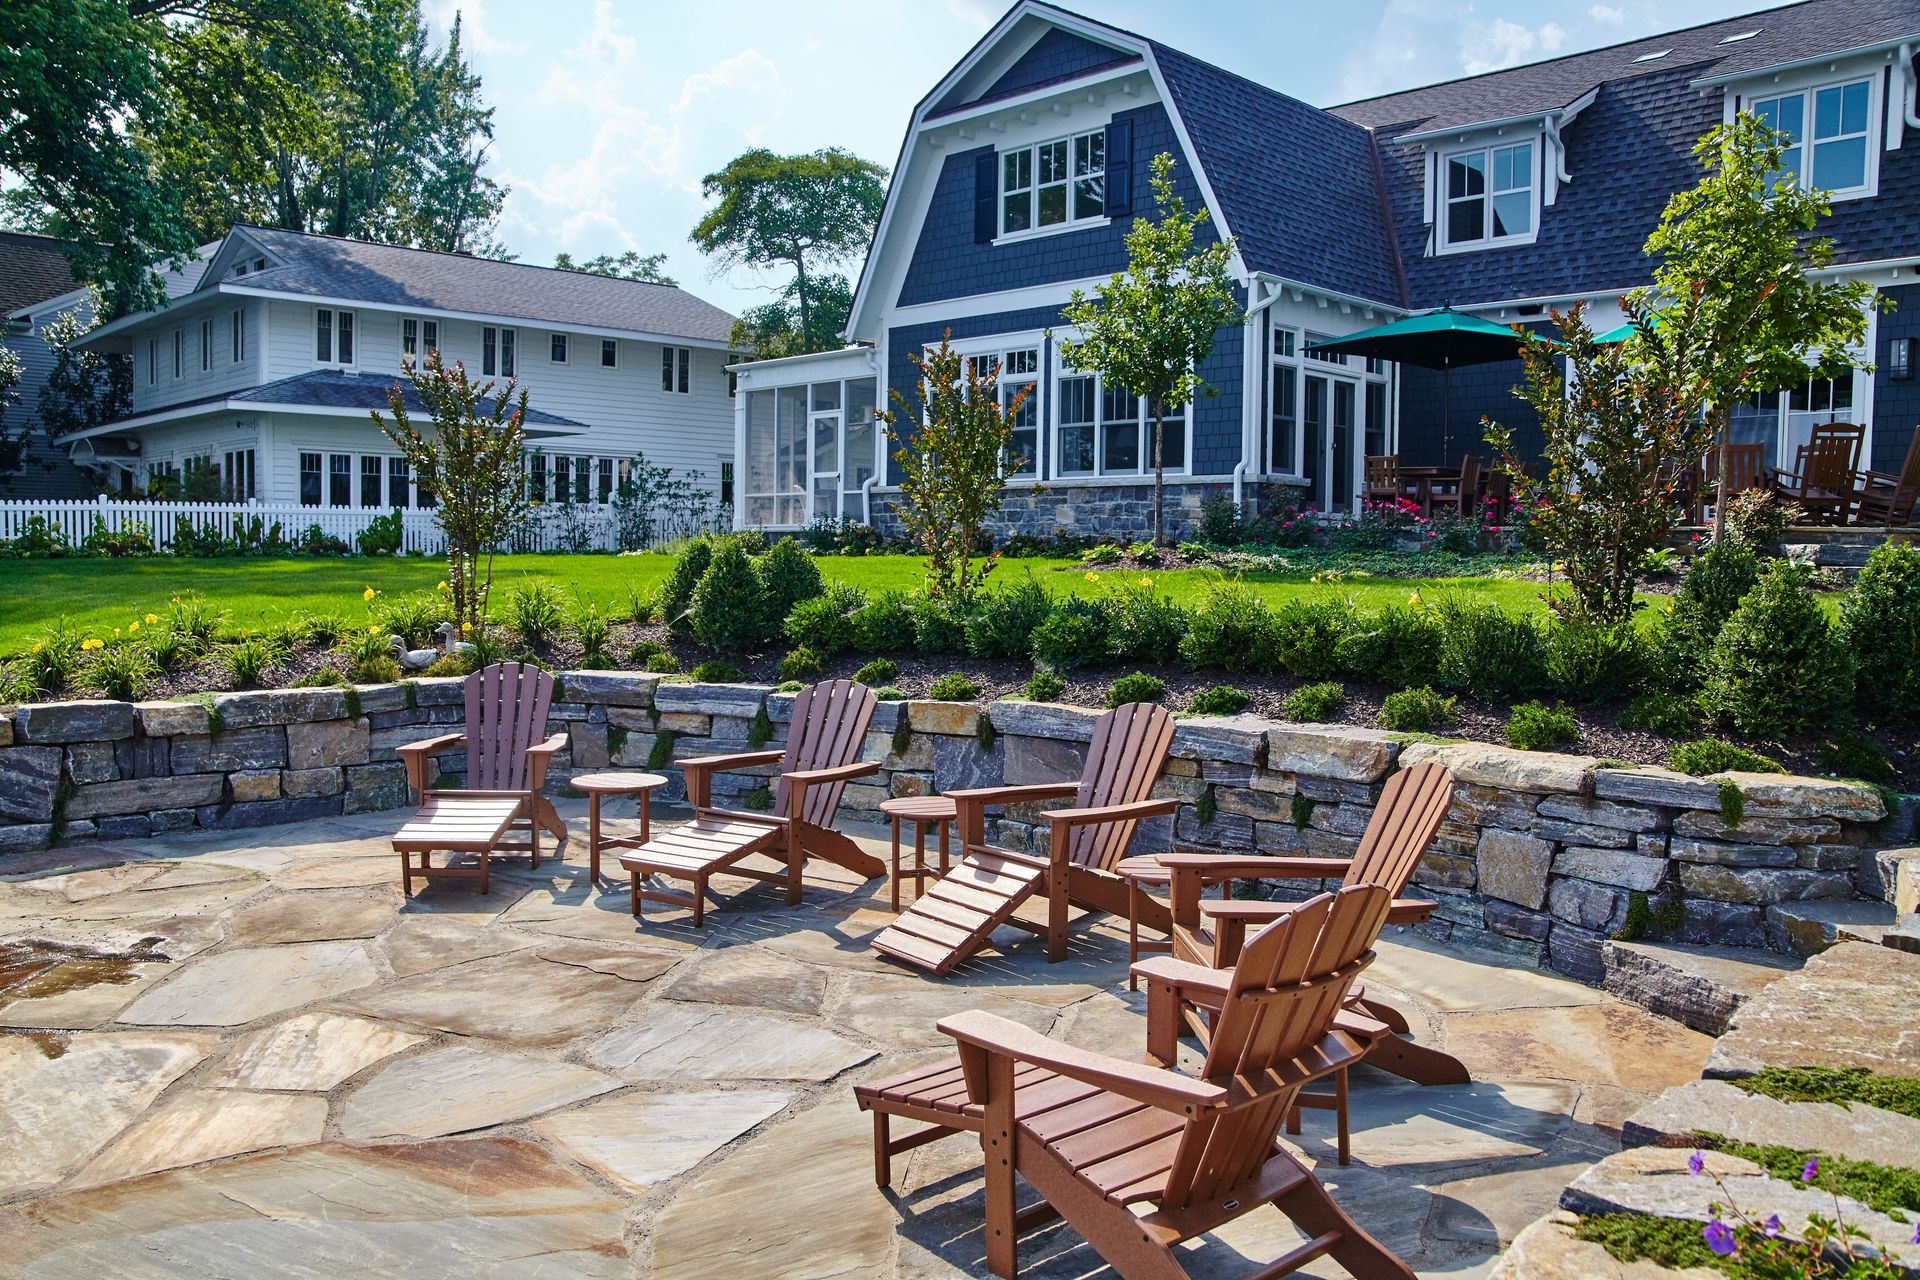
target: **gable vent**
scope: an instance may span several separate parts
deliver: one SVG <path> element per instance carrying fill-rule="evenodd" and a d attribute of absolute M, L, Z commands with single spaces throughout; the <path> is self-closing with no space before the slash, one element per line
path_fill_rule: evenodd
<path fill-rule="evenodd" d="M 1754 38 L 1762 32 L 1758 29 L 1727 36 L 1717 42 L 1724 45 L 1740 42 Z"/>
<path fill-rule="evenodd" d="M 1672 52 L 1671 48 L 1636 56 L 1633 60 L 1634 63 L 1645 63 L 1655 61 L 1667 56 Z"/>

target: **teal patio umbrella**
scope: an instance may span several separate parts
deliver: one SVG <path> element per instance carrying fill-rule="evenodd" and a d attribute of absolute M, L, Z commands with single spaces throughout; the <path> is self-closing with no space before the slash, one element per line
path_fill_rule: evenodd
<path fill-rule="evenodd" d="M 1414 316 L 1335 339 L 1309 345 L 1305 350 L 1367 356 L 1444 371 L 1442 465 L 1448 465 L 1451 445 L 1451 369 L 1456 366 L 1499 362 L 1517 358 L 1522 340 L 1512 329 L 1448 307 Z"/>

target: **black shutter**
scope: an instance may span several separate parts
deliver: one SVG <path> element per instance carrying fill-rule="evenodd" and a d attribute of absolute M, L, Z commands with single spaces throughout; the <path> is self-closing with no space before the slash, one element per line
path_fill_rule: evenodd
<path fill-rule="evenodd" d="M 1132 178 L 1132 121 L 1115 120 L 1109 123 L 1106 130 L 1105 164 L 1106 168 L 1106 213 L 1111 217 L 1123 217 L 1130 213 Z"/>
<path fill-rule="evenodd" d="M 997 235 L 997 201 L 996 154 L 989 150 L 975 156 L 974 231 L 974 243 L 979 244 L 990 243 Z"/>

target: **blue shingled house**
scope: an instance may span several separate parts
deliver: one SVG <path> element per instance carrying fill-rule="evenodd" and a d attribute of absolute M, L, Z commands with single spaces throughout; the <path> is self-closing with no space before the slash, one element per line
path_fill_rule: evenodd
<path fill-rule="evenodd" d="M 1694 182 L 1693 141 L 1736 110 L 1754 111 L 1797 139 L 1786 161 L 1802 181 L 1832 191 L 1838 271 L 1866 279 L 1898 307 L 1870 319 L 1862 371 L 1755 401 L 1737 414 L 1736 433 L 1786 460 L 1815 421 L 1866 423 L 1873 466 L 1897 471 L 1920 416 L 1913 355 L 1920 328 L 1920 120 L 1914 103 L 1920 12 L 1913 0 L 1814 0 L 1572 56 L 1322 109 L 1163 45 L 1043 2 L 1020 0 L 915 107 L 846 330 L 847 350 L 741 366 L 736 411 L 739 523 L 784 528 L 829 516 L 888 523 L 890 463 L 872 408 L 914 382 L 910 356 L 948 333 L 963 352 L 1001 363 L 1003 396 L 1030 386 L 1019 441 L 1030 462 L 1006 499 L 1006 528 L 1130 534 L 1149 523 L 1151 462 L 1143 404 L 1060 358 L 1061 307 L 1075 286 L 1090 291 L 1123 265 L 1129 219 L 1153 211 L 1146 176 L 1155 153 L 1172 153 L 1182 194 L 1235 239 L 1247 320 L 1221 334 L 1202 375 L 1216 388 L 1168 432 L 1169 518 L 1177 533 L 1209 492 L 1230 492 L 1249 509 L 1298 502 L 1331 512 L 1352 509 L 1367 455 L 1397 451 L 1407 463 L 1440 460 L 1439 374 L 1308 350 L 1312 343 L 1447 304 L 1501 323 L 1528 322 L 1582 299 L 1599 330 L 1619 323 L 1618 295 L 1648 279 L 1642 246 L 1670 193 Z M 1491 414 L 1529 429 L 1516 363 L 1455 371 L 1454 422 Z"/>

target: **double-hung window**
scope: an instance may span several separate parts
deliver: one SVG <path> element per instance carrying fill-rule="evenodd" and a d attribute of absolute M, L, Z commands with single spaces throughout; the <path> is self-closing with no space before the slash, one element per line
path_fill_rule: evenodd
<path fill-rule="evenodd" d="M 1444 204 L 1442 219 L 1445 246 L 1452 247 L 1529 241 L 1533 238 L 1537 213 L 1537 191 L 1534 142 L 1529 141 L 1449 153 L 1443 158 Z"/>
<path fill-rule="evenodd" d="M 355 358 L 355 315 L 351 310 L 326 308 L 316 308 L 315 355 L 316 362 L 352 365 Z"/>
<path fill-rule="evenodd" d="M 662 391 L 684 395 L 690 392 L 690 368 L 691 352 L 689 348 L 662 347 Z"/>
<path fill-rule="evenodd" d="M 436 320 L 411 317 L 404 317 L 401 324 L 402 356 L 418 360 L 424 359 L 427 353 L 438 348 L 438 324 Z"/>
<path fill-rule="evenodd" d="M 1873 182 L 1871 126 L 1876 114 L 1873 109 L 1874 81 L 1869 78 L 1750 100 L 1746 107 L 1764 123 L 1786 135 L 1788 142 L 1773 180 L 1791 180 L 1803 189 L 1823 189 L 1840 198 L 1871 194 Z"/>
<path fill-rule="evenodd" d="M 1102 217 L 1105 213 L 1105 132 L 1103 128 L 1001 153 L 1001 235 L 1010 235 Z"/>

